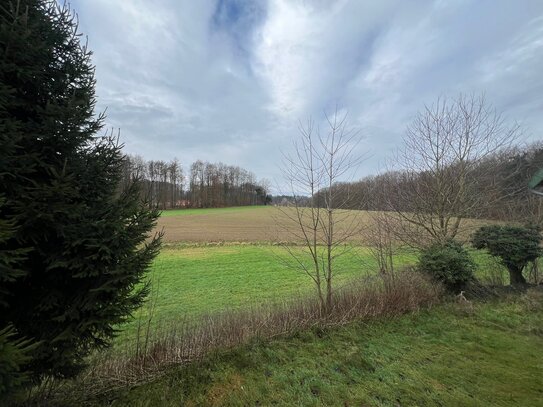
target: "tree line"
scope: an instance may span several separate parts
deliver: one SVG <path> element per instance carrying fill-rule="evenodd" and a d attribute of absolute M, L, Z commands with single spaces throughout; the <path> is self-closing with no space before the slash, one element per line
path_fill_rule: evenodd
<path fill-rule="evenodd" d="M 460 171 L 458 163 L 454 162 L 443 167 L 440 173 L 442 186 L 447 184 L 449 196 L 444 198 L 449 200 L 452 195 L 459 195 L 459 187 L 464 189 L 462 203 L 465 203 L 463 210 L 466 217 L 481 219 L 489 219 L 543 225 L 543 201 L 529 191 L 528 183 L 530 179 L 543 165 L 543 142 L 536 142 L 525 145 L 515 145 L 493 153 L 481 160 L 474 160 L 468 163 L 470 167 L 462 186 L 454 184 L 453 180 Z M 337 182 L 332 188 L 343 208 L 371 211 L 392 211 L 411 212 L 424 209 L 415 207 L 417 203 L 423 202 L 428 206 L 439 197 L 432 196 L 430 183 L 438 182 L 435 171 L 411 171 L 405 170 L 389 170 L 377 175 L 370 175 L 353 182 Z M 315 195 L 319 205 L 324 205 L 324 195 L 328 190 L 324 188 Z"/>
<path fill-rule="evenodd" d="M 543 201 L 529 191 L 528 184 L 530 179 L 543 165 L 543 143 L 537 142 L 524 146 L 514 146 L 495 153 L 480 161 L 473 162 L 469 174 L 469 185 L 465 185 L 466 193 L 479 203 L 467 209 L 466 216 L 473 218 L 498 220 L 539 224 L 543 221 Z M 372 211 L 390 211 L 399 210 L 404 212 L 413 211 L 415 199 L 403 199 L 421 188 L 432 177 L 432 173 L 425 171 L 410 173 L 404 170 L 390 170 L 377 175 L 370 175 L 353 182 L 339 182 L 333 186 L 339 202 L 345 203 L 344 208 Z M 442 171 L 448 174 L 449 179 L 460 170 L 456 164 L 451 164 Z M 319 202 L 323 201 L 323 196 L 327 191 L 325 187 L 317 195 Z M 425 199 L 427 203 L 431 194 L 426 194 Z"/>
<path fill-rule="evenodd" d="M 187 175 L 178 160 L 165 161 L 159 160 L 146 160 L 140 156 L 128 154 L 125 158 L 121 187 L 126 188 L 136 179 L 142 184 L 141 197 L 152 207 L 156 207 L 160 209 L 183 208 L 212 208 L 233 206 L 264 205 L 271 203 L 271 197 L 268 193 L 270 184 L 265 180 L 257 181 L 255 174 L 238 166 L 233 166 L 222 163 L 213 163 L 197 160 L 190 166 L 190 170 Z"/>

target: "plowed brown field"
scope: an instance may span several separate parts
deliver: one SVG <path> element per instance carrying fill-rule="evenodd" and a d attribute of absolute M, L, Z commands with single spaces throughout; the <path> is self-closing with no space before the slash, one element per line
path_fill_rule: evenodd
<path fill-rule="evenodd" d="M 296 222 L 296 210 L 293 208 L 261 206 L 208 209 L 189 209 L 164 211 L 157 224 L 157 229 L 165 232 L 164 241 L 168 243 L 178 242 L 184 243 L 241 242 L 263 243 L 268 242 L 301 242 L 303 238 L 300 233 L 300 229 Z M 354 242 L 364 244 L 363 236 L 367 236 L 367 229 L 372 223 L 372 212 L 360 211 L 343 211 L 336 214 L 337 225 L 335 226 L 336 238 L 345 234 L 345 230 L 349 230 L 347 242 Z M 488 222 L 480 221 L 466 221 L 459 238 L 467 239 L 474 229 Z M 360 233 L 351 233 L 358 229 Z"/>
<path fill-rule="evenodd" d="M 158 221 L 157 228 L 165 231 L 164 242 L 263 242 L 284 241 L 291 242 L 300 241 L 299 230 L 295 222 L 288 218 L 296 215 L 295 208 L 257 207 L 239 207 L 235 208 L 203 209 L 194 209 L 165 211 Z M 357 211 L 357 222 L 367 221 L 370 217 L 367 212 Z M 342 230 L 341 218 L 338 227 L 338 231 Z M 353 237 L 352 241 L 357 239 Z"/>

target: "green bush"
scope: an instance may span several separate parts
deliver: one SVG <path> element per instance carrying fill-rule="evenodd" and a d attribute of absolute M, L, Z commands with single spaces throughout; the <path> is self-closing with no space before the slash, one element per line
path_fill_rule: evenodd
<path fill-rule="evenodd" d="M 531 227 L 505 226 L 494 225 L 492 226 L 485 226 L 476 231 L 472 238 L 472 245 L 478 249 L 486 249 L 491 255 L 499 258 L 509 272 L 511 285 L 520 284 L 525 284 L 526 282 L 522 272 L 528 262 L 534 261 L 543 253 L 540 244 L 542 238 L 538 229 Z"/>
<path fill-rule="evenodd" d="M 425 249 L 423 249 L 419 257 L 418 267 L 420 271 L 425 273 L 442 282 L 449 291 L 453 292 L 457 292 L 465 286 L 473 277 L 476 266 L 469 254 L 459 242 L 451 241 L 444 243 L 437 243 Z"/>

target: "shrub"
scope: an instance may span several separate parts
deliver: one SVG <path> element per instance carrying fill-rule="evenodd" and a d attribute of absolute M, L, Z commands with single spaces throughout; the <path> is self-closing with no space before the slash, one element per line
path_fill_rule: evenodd
<path fill-rule="evenodd" d="M 423 272 L 442 282 L 449 291 L 456 292 L 465 287 L 466 283 L 472 279 L 476 266 L 469 254 L 461 244 L 455 241 L 451 240 L 445 243 L 436 243 L 422 250 L 419 258 L 418 269 Z"/>
<path fill-rule="evenodd" d="M 511 285 L 527 283 L 522 272 L 527 263 L 535 261 L 543 252 L 539 245 L 541 241 L 541 235 L 538 229 L 530 227 L 505 226 L 494 225 L 482 227 L 476 231 L 472 238 L 472 243 L 475 248 L 480 249 L 485 249 L 493 256 L 499 258 L 504 266 L 508 269 Z"/>

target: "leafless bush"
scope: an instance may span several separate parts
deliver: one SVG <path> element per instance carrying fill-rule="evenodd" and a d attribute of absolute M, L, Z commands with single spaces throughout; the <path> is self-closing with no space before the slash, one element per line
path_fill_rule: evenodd
<path fill-rule="evenodd" d="M 539 311 L 543 310 L 543 290 L 535 288 L 527 290 L 525 294 L 521 297 L 521 304 L 525 307 L 526 311 L 532 312 Z"/>
<path fill-rule="evenodd" d="M 255 338 L 267 339 L 282 335 L 288 335 L 308 328 L 340 326 L 355 320 L 395 316 L 438 303 L 441 293 L 441 287 L 420 274 L 412 271 L 399 272 L 394 278 L 387 275 L 368 277 L 341 290 L 336 290 L 332 309 L 324 311 L 314 296 L 277 305 L 270 305 L 242 312 L 231 312 L 207 316 L 195 321 L 184 320 L 166 330 L 144 333 L 144 341 L 149 341 L 149 347 L 141 348 L 142 339 L 128 344 L 122 352 L 118 350 L 97 355 L 89 369 L 74 382 L 65 385 L 62 394 L 71 398 L 92 397 L 120 387 L 137 384 L 158 377 L 167 367 L 196 361 L 213 351 L 239 346 Z"/>

